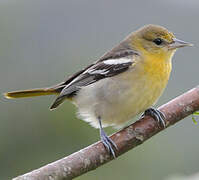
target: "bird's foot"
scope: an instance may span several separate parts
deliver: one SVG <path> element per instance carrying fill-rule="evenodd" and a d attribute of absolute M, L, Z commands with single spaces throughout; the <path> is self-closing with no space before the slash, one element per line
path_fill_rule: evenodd
<path fill-rule="evenodd" d="M 145 109 L 144 115 L 143 113 L 142 117 L 146 115 L 153 117 L 157 122 L 158 120 L 158 122 L 160 125 L 161 126 L 165 128 L 166 127 L 165 116 L 162 112 L 154 108 L 150 108 L 146 110 Z"/>
<path fill-rule="evenodd" d="M 102 128 L 100 131 L 100 134 L 101 140 L 103 144 L 106 148 L 109 153 L 115 158 L 116 158 L 115 152 L 114 149 L 118 150 L 116 149 L 118 149 L 116 144 L 114 143 L 112 139 L 109 138 L 106 134 Z"/>

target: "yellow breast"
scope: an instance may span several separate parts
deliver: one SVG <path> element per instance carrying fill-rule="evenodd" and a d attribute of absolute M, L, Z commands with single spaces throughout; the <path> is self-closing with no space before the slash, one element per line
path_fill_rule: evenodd
<path fill-rule="evenodd" d="M 172 67 L 171 60 L 171 56 L 167 57 L 157 56 L 158 55 L 154 56 L 149 56 L 143 60 L 142 65 L 142 69 L 139 73 L 139 77 L 143 77 L 143 82 L 142 87 L 143 85 L 144 93 L 141 89 L 142 95 L 141 99 L 140 97 L 140 101 L 139 108 L 140 106 L 140 111 L 143 111 L 150 106 L 154 105 L 159 98 L 163 92 L 168 82 L 170 75 L 170 74 Z M 139 91 L 138 89 L 137 87 L 137 91 Z"/>
<path fill-rule="evenodd" d="M 172 67 L 171 63 L 171 59 L 170 57 L 166 58 L 168 57 L 155 56 L 151 56 L 153 57 L 148 57 L 144 60 L 143 65 L 144 69 L 143 73 L 147 74 L 146 75 L 145 77 L 151 82 L 151 85 L 155 84 L 159 84 L 164 87 L 167 83 L 170 76 L 170 74 Z"/>

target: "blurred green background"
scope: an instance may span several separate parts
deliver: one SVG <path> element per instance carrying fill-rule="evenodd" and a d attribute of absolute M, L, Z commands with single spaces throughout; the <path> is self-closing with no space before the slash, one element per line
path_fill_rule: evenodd
<path fill-rule="evenodd" d="M 178 38 L 195 44 L 195 47 L 180 49 L 176 54 L 173 61 L 173 71 L 167 88 L 157 105 L 162 104 L 177 96 L 198 84 L 199 60 L 198 55 L 199 33 L 199 0 L 171 0 L 163 1 L 157 0 L 147 1 L 141 0 L 137 1 L 127 0 L 122 1 L 114 0 L 55 0 L 0 0 L 0 93 L 13 90 L 41 87 L 53 85 L 62 81 L 69 75 L 94 61 L 121 40 L 129 33 L 146 24 L 152 23 L 162 25 L 173 31 Z M 97 130 L 75 117 L 75 107 L 67 102 L 55 111 L 49 111 L 49 107 L 55 97 L 41 97 L 28 99 L 8 100 L 1 96 L 0 111 L 0 180 L 6 180 L 25 173 L 68 155 L 87 146 L 99 140 L 99 134 Z M 118 180 L 122 179 L 147 180 L 163 180 L 173 175 L 190 175 L 199 171 L 199 139 L 199 125 L 194 125 L 190 116 L 184 120 L 154 137 L 139 147 L 123 155 L 117 159 L 101 167 L 78 178 L 79 180 L 108 179 Z M 115 132 L 111 127 L 105 130 L 109 133 Z"/>

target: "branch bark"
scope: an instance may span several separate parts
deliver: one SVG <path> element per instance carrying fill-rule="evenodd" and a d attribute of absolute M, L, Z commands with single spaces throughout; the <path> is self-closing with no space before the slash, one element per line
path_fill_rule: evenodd
<path fill-rule="evenodd" d="M 12 180 L 69 180 L 81 175 L 89 171 L 93 170 L 102 165 L 112 160 L 113 159 L 106 150 L 101 142 L 98 142 L 87 147 L 64 158 L 49 164 L 38 169 L 23 175 L 17 177 Z M 111 136 L 111 138 L 116 144 L 118 148 L 115 155 L 119 156 L 123 154 L 133 148 L 141 144 L 148 139 L 159 132 L 163 130 L 153 118 L 146 116 L 127 127 L 116 133 Z M 199 86 L 198 86 L 178 97 L 163 105 L 158 109 L 164 113 L 166 117 L 166 128 L 176 123 L 199 109 Z"/>

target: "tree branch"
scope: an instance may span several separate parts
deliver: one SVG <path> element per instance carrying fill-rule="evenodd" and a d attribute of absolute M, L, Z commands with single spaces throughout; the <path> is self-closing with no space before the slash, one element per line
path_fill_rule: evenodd
<path fill-rule="evenodd" d="M 69 180 L 76 177 L 81 175 L 89 171 L 93 170 L 102 165 L 112 160 L 113 159 L 106 150 L 101 142 L 98 142 L 83 149 L 64 158 L 49 164 L 36 170 L 15 178 L 12 180 Z M 123 154 L 133 148 L 141 144 L 148 139 L 159 132 L 163 130 L 154 119 L 146 116 L 131 125 L 112 135 L 111 138 L 116 144 L 118 148 L 115 155 L 119 156 Z M 165 114 L 166 118 L 166 127 L 170 126 L 181 120 L 199 109 L 199 85 L 184 94 L 172 100 L 166 104 L 160 107 L 159 110 Z"/>

